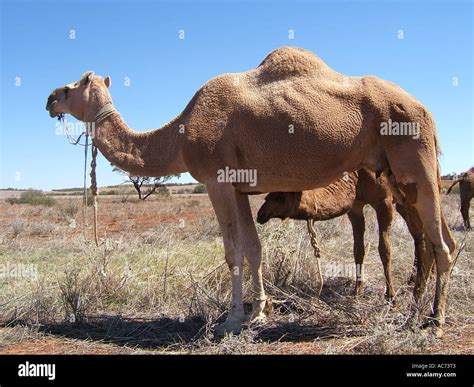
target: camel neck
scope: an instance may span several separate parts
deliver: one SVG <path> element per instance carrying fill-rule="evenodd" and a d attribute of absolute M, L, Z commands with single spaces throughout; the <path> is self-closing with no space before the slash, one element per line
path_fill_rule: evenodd
<path fill-rule="evenodd" d="M 95 130 L 94 143 L 109 162 L 123 170 L 133 175 L 158 177 L 178 174 L 187 171 L 181 156 L 181 145 L 184 135 L 179 132 L 179 117 L 166 124 L 161 128 L 145 132 L 138 132 L 131 130 L 119 113 L 118 115 L 115 109 L 110 113 L 100 118 L 97 123 Z"/>

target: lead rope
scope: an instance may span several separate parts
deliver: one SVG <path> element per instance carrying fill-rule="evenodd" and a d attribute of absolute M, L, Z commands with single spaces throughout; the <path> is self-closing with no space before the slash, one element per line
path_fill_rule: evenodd
<path fill-rule="evenodd" d="M 324 281 L 323 278 L 321 269 L 320 260 L 321 255 L 320 253 L 320 249 L 317 242 L 316 236 L 316 232 L 314 228 L 314 220 L 308 218 L 307 222 L 307 226 L 308 232 L 310 236 L 311 245 L 312 245 L 314 251 L 314 255 L 316 259 L 319 277 L 319 280 L 318 299 L 320 295 L 322 290 Z"/>
<path fill-rule="evenodd" d="M 94 236 L 95 243 L 97 247 L 99 246 L 98 231 L 98 198 L 97 200 L 98 192 L 96 174 L 96 161 L 98 149 L 92 140 L 91 152 L 92 156 L 91 163 L 91 170 L 90 174 L 91 180 L 91 189 L 93 200 L 93 214 Z M 93 120 L 93 121 L 97 127 L 100 122 L 115 112 L 116 112 L 115 108 L 111 102 L 108 102 L 97 112 Z M 99 128 L 94 127 L 94 131 Z"/>
<path fill-rule="evenodd" d="M 93 200 L 93 215 L 94 235 L 95 243 L 97 247 L 99 246 L 98 237 L 98 212 L 97 191 L 96 168 L 97 147 L 92 143 L 92 148 L 91 152 L 92 156 L 90 178 L 91 176 L 91 189 Z"/>
<path fill-rule="evenodd" d="M 70 144 L 75 145 L 80 145 L 85 147 L 84 154 L 83 185 L 83 207 L 84 229 L 84 238 L 87 239 L 87 228 L 88 224 L 87 219 L 87 195 L 88 191 L 87 186 L 87 165 L 89 142 L 89 138 L 90 134 L 87 128 L 77 139 L 74 139 L 67 129 L 67 122 L 63 113 L 57 118 L 63 123 L 63 129 L 67 136 Z M 96 246 L 99 246 L 98 239 L 98 214 L 97 191 L 96 168 L 97 147 L 92 143 L 92 151 L 91 170 L 90 174 L 91 180 L 91 190 L 93 197 L 93 207 L 94 215 L 93 219 L 94 231 L 94 237 Z M 85 135 L 85 143 L 83 144 L 79 142 L 83 135 Z"/>
<path fill-rule="evenodd" d="M 89 145 L 88 143 L 89 135 L 86 130 L 85 135 L 84 163 L 83 176 L 83 218 L 84 234 L 84 238 L 87 239 L 87 228 L 88 224 L 87 217 L 87 196 L 88 192 L 87 187 L 87 163 L 88 149 Z"/>

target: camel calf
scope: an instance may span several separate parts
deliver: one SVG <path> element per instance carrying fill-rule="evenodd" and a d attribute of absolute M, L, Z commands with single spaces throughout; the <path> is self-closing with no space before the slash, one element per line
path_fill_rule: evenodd
<path fill-rule="evenodd" d="M 262 224 L 273 218 L 284 219 L 288 218 L 306 220 L 310 219 L 321 221 L 335 218 L 347 213 L 351 223 L 353 231 L 354 244 L 353 250 L 356 266 L 356 280 L 355 295 L 359 294 L 363 285 L 363 263 L 365 255 L 364 241 L 365 223 L 363 209 L 367 204 L 375 209 L 379 228 L 379 254 L 382 261 L 386 280 L 386 299 L 393 300 L 395 295 L 392 284 L 391 267 L 391 251 L 390 230 L 394 215 L 393 198 L 388 181 L 383 174 L 377 179 L 375 173 L 362 169 L 351 173 L 327 187 L 293 193 L 285 193 L 277 192 L 268 194 L 263 205 L 258 212 L 257 221 Z M 415 242 L 415 268 L 417 265 L 420 246 L 423 241 L 424 236 L 422 227 L 411 221 L 403 206 L 397 204 L 396 209 L 404 219 Z"/>
<path fill-rule="evenodd" d="M 469 217 L 469 212 L 471 199 L 474 197 L 474 167 L 466 172 L 450 186 L 447 192 L 448 195 L 454 186 L 459 183 L 460 185 L 461 211 L 464 223 L 466 229 L 470 230 L 471 228 Z"/>

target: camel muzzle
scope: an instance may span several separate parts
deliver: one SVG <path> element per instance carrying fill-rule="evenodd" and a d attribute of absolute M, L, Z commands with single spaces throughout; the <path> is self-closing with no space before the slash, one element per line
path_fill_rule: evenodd
<path fill-rule="evenodd" d="M 257 218 L 257 222 L 260 224 L 264 224 L 268 222 L 270 218 L 269 216 L 263 213 L 259 212 L 258 211 Z"/>
<path fill-rule="evenodd" d="M 54 116 L 51 110 L 52 106 L 56 103 L 57 103 L 57 99 L 56 94 L 54 91 L 53 94 L 52 92 L 48 98 L 46 106 L 46 110 L 49 112 L 51 117 L 55 117 Z"/>

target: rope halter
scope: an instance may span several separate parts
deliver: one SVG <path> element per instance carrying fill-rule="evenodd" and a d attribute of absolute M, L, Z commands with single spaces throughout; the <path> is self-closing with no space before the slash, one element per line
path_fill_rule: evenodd
<path fill-rule="evenodd" d="M 101 108 L 97 112 L 92 120 L 92 122 L 93 122 L 97 125 L 106 118 L 108 117 L 115 112 L 117 112 L 113 104 L 114 103 L 108 102 L 110 103 L 107 103 Z"/>

